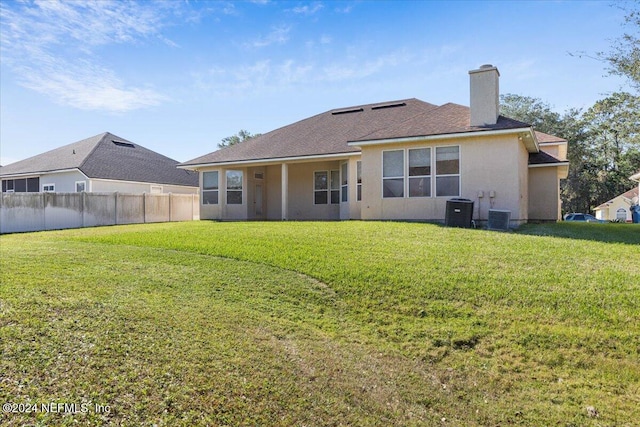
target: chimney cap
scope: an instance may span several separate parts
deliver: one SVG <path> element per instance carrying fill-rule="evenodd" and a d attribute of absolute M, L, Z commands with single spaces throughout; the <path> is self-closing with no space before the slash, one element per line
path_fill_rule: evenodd
<path fill-rule="evenodd" d="M 480 73 L 490 71 L 496 70 L 495 71 L 499 77 L 500 73 L 497 67 L 491 64 L 482 64 L 478 69 L 472 70 L 469 71 L 469 75 L 470 74 Z"/>

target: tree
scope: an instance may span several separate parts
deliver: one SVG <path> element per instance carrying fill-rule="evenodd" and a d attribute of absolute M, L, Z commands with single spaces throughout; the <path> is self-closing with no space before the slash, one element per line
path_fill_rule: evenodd
<path fill-rule="evenodd" d="M 599 52 L 596 57 L 609 63 L 609 67 L 608 71 L 612 74 L 622 76 L 628 78 L 632 87 L 640 92 L 640 2 L 636 1 L 630 6 L 626 6 L 630 3 L 625 3 L 625 6 L 619 6 L 626 12 L 625 19 L 625 25 L 630 27 L 631 32 L 626 32 L 619 38 L 615 40 L 611 52 Z"/>
<path fill-rule="evenodd" d="M 629 176 L 637 172 L 640 158 L 640 98 L 628 93 L 621 92 L 612 94 L 596 103 L 584 112 L 574 109 L 561 114 L 554 112 L 548 104 L 539 99 L 524 96 L 509 94 L 502 97 L 501 114 L 534 125 L 534 129 L 568 139 L 568 158 L 570 165 L 568 177 L 561 182 L 561 195 L 564 212 L 588 212 L 600 204 L 629 189 Z"/>
<path fill-rule="evenodd" d="M 225 148 L 246 141 L 250 139 L 262 135 L 258 133 L 253 135 L 249 132 L 245 130 L 240 130 L 237 134 L 228 137 L 224 137 L 218 145 L 219 148 Z"/>
<path fill-rule="evenodd" d="M 533 126 L 536 130 L 555 135 L 560 136 L 559 131 L 562 126 L 562 120 L 560 115 L 552 110 L 549 104 L 537 98 L 513 94 L 505 94 L 500 96 L 500 113 L 504 116 L 524 122 Z"/>

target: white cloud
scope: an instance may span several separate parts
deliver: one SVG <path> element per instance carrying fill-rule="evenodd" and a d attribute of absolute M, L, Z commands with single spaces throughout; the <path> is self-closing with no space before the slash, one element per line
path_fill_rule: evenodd
<path fill-rule="evenodd" d="M 263 37 L 264 36 L 259 37 L 251 42 L 247 43 L 246 46 L 257 48 L 262 48 L 274 44 L 282 44 L 286 43 L 289 39 L 289 35 L 291 28 L 290 26 L 282 25 L 281 26 L 273 27 L 270 33 Z"/>
<path fill-rule="evenodd" d="M 177 3 L 171 2 L 128 2 L 104 0 L 100 1 L 31 1 L 16 3 L 3 3 L 0 7 L 0 15 L 2 19 L 2 49 L 3 61 L 21 76 L 20 85 L 43 94 L 62 104 L 82 109 L 122 112 L 158 104 L 165 98 L 154 90 L 125 84 L 107 66 L 99 65 L 100 59 L 93 53 L 96 47 L 113 44 L 135 44 L 149 38 L 154 38 L 169 46 L 176 47 L 175 43 L 163 37 L 160 31 L 167 23 L 167 18 Z"/>
<path fill-rule="evenodd" d="M 325 6 L 321 3 L 317 2 L 312 5 L 307 5 L 295 7 L 291 9 L 287 10 L 296 14 L 301 14 L 309 16 L 314 14 L 321 10 Z"/>
<path fill-rule="evenodd" d="M 266 59 L 256 61 L 250 64 L 236 66 L 214 67 L 203 73 L 193 73 L 193 79 L 197 88 L 202 91 L 212 92 L 219 96 L 235 97 L 250 94 L 254 95 L 262 92 L 277 91 L 318 84 L 354 81 L 365 79 L 371 76 L 385 73 L 414 61 L 415 57 L 403 50 L 393 52 L 368 60 L 364 60 L 359 57 L 352 57 L 322 66 L 314 60 L 307 62 L 302 62 L 291 59 L 286 59 L 278 62 Z"/>

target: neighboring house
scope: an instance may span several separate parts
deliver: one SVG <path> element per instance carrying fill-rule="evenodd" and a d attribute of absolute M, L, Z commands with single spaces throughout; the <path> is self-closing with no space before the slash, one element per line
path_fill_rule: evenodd
<path fill-rule="evenodd" d="M 499 73 L 496 67 L 486 65 L 470 72 L 471 90 L 471 108 L 450 103 L 439 106 L 416 99 L 410 99 L 331 110 L 181 164 L 181 168 L 200 172 L 201 204 L 201 219 L 243 220 L 250 219 L 313 220 L 349 219 L 443 221 L 445 217 L 446 201 L 457 196 L 475 201 L 473 218 L 478 221 L 487 221 L 489 209 L 510 210 L 512 227 L 528 221 L 557 221 L 560 217 L 559 180 L 567 177 L 566 140 L 534 131 L 530 125 L 499 115 Z"/>
<path fill-rule="evenodd" d="M 109 133 L 104 133 L 99 135 L 70 144 L 0 168 L 3 193 L 20 192 L 110 192 L 137 193 L 179 193 L 198 194 L 198 175 L 190 171 L 176 169 L 179 162 Z"/>
<path fill-rule="evenodd" d="M 627 222 L 631 222 L 632 218 L 630 208 L 633 204 L 636 204 L 639 196 L 639 192 L 638 188 L 634 188 L 598 206 L 594 210 L 596 218 L 603 220 L 610 220 L 608 221 L 618 220 Z"/>

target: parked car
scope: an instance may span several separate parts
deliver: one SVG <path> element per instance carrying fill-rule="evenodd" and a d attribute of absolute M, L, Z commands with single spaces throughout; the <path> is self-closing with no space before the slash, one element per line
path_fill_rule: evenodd
<path fill-rule="evenodd" d="M 598 223 L 602 223 L 606 222 L 606 221 L 598 219 L 592 215 L 588 214 L 580 213 L 571 213 L 566 215 L 565 214 L 564 220 L 567 221 L 591 222 Z"/>

